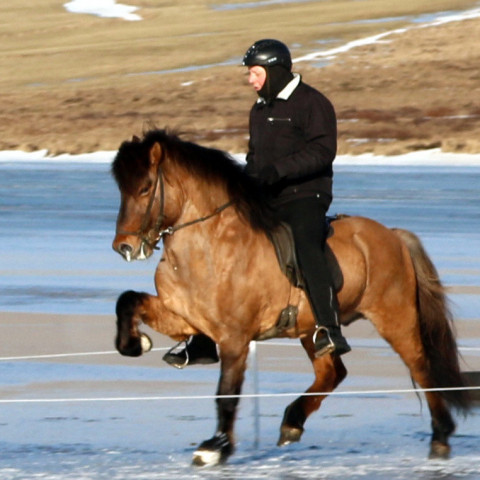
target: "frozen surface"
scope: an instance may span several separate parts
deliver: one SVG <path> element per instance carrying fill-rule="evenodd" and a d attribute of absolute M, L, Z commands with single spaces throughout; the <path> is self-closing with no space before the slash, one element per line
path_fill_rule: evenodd
<path fill-rule="evenodd" d="M 111 248 L 120 196 L 108 170 L 113 152 L 71 158 L 66 156 L 53 159 L 16 152 L 4 152 L 0 157 L 0 240 L 4 254 L 0 262 L 0 310 L 8 311 L 110 313 L 119 294 L 129 288 L 154 292 L 153 275 L 160 254 L 144 262 L 125 263 Z M 368 216 L 390 226 L 410 229 L 421 237 L 446 285 L 479 287 L 480 269 L 480 156 L 460 157 L 421 153 L 414 159 L 411 155 L 390 159 L 365 157 L 360 158 L 340 157 L 335 168 L 335 198 L 329 212 Z M 478 318 L 478 295 L 469 294 L 459 304 L 468 316 Z"/>
<path fill-rule="evenodd" d="M 420 479 L 431 480 L 440 478 L 473 480 L 480 478 L 479 427 L 478 409 L 468 421 L 459 421 L 458 434 L 452 437 L 453 458 L 448 461 L 428 461 L 429 417 L 414 395 L 360 395 L 353 397 L 331 397 L 308 422 L 301 443 L 282 448 L 275 447 L 282 415 L 289 398 L 264 398 L 259 401 L 260 427 L 256 433 L 252 417 L 252 400 L 243 400 L 237 423 L 237 450 L 227 465 L 212 469 L 198 469 L 190 466 L 192 454 L 199 442 L 211 436 L 215 424 L 213 399 L 188 399 L 189 395 L 209 395 L 214 391 L 217 373 L 214 368 L 174 371 L 163 368 L 87 366 L 83 365 L 18 363 L 0 365 L 3 371 L 9 369 L 11 382 L 3 386 L 2 391 L 19 398 L 32 399 L 32 390 L 37 397 L 63 396 L 64 401 L 56 403 L 14 403 L 1 405 L 0 424 L 1 439 L 0 476 L 3 480 L 34 478 L 65 479 L 116 479 L 209 478 L 236 479 L 259 478 L 292 479 L 319 478 Z M 311 376 L 304 374 L 288 374 L 279 371 L 260 373 L 261 392 L 303 391 Z M 163 395 L 182 394 L 186 398 L 179 400 L 83 401 L 67 399 L 84 397 L 88 387 L 88 397 L 117 397 L 148 394 Z M 367 384 L 376 388 L 392 387 L 392 378 L 357 376 L 348 381 L 343 389 L 358 389 Z M 404 378 L 401 385 L 408 386 L 408 378 Z M 249 392 L 249 377 L 244 391 Z"/>
<path fill-rule="evenodd" d="M 3 342 L 0 351 L 0 478 L 6 480 L 34 478 L 89 480 L 106 479 L 216 478 L 229 479 L 265 478 L 292 479 L 324 478 L 377 479 L 480 479 L 480 429 L 478 408 L 468 420 L 458 419 L 458 433 L 452 437 L 453 459 L 439 463 L 427 460 L 430 430 L 428 413 L 413 393 L 360 394 L 330 397 L 318 413 L 310 417 L 301 443 L 280 449 L 275 446 L 284 407 L 309 385 L 311 378 L 308 362 L 295 368 L 296 357 L 304 358 L 300 350 L 271 350 L 260 364 L 260 393 L 266 395 L 258 400 L 259 428 L 254 421 L 252 398 L 242 399 L 237 426 L 237 451 L 227 465 L 213 469 L 195 469 L 190 466 L 192 454 L 199 442 L 213 435 L 215 424 L 214 394 L 218 372 L 216 367 L 178 371 L 162 366 L 161 353 L 152 353 L 148 365 L 124 360 L 117 355 L 88 357 L 15 360 L 17 356 L 112 349 L 114 329 L 113 311 L 117 296 L 126 288 L 153 291 L 153 274 L 159 254 L 149 261 L 128 264 L 111 250 L 119 194 L 109 173 L 109 152 L 75 159 L 11 158 L 5 152 L 0 162 L 0 243 L 5 253 L 0 261 L 0 311 L 9 312 L 8 321 L 0 319 Z M 480 167 L 471 157 L 467 163 L 420 161 L 376 159 L 375 163 L 340 158 L 336 167 L 334 212 L 367 215 L 388 225 L 412 229 L 422 238 L 446 285 L 453 289 L 449 296 L 462 328 L 459 343 L 465 350 L 470 369 L 479 370 L 480 244 Z M 345 360 L 351 375 L 338 391 L 410 389 L 410 381 L 403 366 L 377 336 L 353 334 L 348 337 L 355 350 Z M 81 323 L 70 326 L 46 315 L 28 325 L 29 313 L 80 315 Z M 253 392 L 252 379 L 248 375 L 244 393 Z M 111 315 L 97 325 L 95 314 Z"/>

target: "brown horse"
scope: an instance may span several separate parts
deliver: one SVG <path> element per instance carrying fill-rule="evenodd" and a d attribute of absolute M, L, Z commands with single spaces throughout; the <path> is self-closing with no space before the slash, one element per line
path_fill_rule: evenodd
<path fill-rule="evenodd" d="M 340 357 L 331 354 L 315 359 L 312 337 L 316 326 L 305 293 L 293 286 L 281 271 L 270 237 L 276 223 L 259 188 L 227 154 L 184 141 L 167 131 L 154 130 L 121 145 L 111 168 L 122 194 L 113 248 L 129 261 L 150 256 L 158 242 L 163 239 L 163 255 L 155 272 L 156 296 L 132 291 L 125 292 L 118 298 L 116 347 L 122 355 L 139 356 L 149 348 L 149 340 L 138 328 L 141 322 L 176 340 L 183 340 L 192 334 L 204 333 L 219 345 L 221 372 L 217 393 L 218 424 L 214 436 L 203 442 L 194 454 L 194 464 L 222 463 L 233 451 L 233 432 L 238 396 L 241 392 L 250 341 L 260 337 L 276 325 L 280 312 L 292 302 L 298 309 L 297 323 L 281 334 L 288 337 L 299 337 L 313 365 L 315 380 L 306 392 L 332 392 L 348 374 Z M 444 292 L 436 271 L 417 237 L 406 230 L 389 229 L 370 219 L 359 217 L 348 217 L 334 222 L 335 234 L 328 241 L 343 271 L 344 283 L 338 294 L 342 324 L 346 325 L 359 318 L 369 319 L 381 335 L 401 357 L 410 371 L 412 379 L 423 389 L 448 389 L 425 392 L 432 419 L 431 457 L 448 457 L 450 449 L 448 439 L 456 427 L 448 407 L 454 407 L 464 413 L 468 411 L 469 399 L 466 391 L 454 388 L 465 387 L 459 369 L 458 354 Z M 281 424 L 279 446 L 300 440 L 307 417 L 319 408 L 325 394 L 302 396 L 287 407 Z"/>

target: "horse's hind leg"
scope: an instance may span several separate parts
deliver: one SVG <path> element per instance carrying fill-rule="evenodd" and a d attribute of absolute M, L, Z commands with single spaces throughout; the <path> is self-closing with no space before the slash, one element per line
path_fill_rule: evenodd
<path fill-rule="evenodd" d="M 384 324 L 377 330 L 399 355 L 408 368 L 412 378 L 421 388 L 426 389 L 438 387 L 432 380 L 430 375 L 428 358 L 423 345 L 417 323 L 417 315 L 414 308 L 405 308 L 397 314 L 389 316 L 388 327 Z M 426 392 L 425 395 L 431 416 L 432 433 L 430 454 L 430 458 L 449 458 L 450 448 L 448 441 L 449 437 L 455 429 L 455 425 L 447 405 L 440 392 Z"/>
<path fill-rule="evenodd" d="M 389 300 L 396 299 L 390 305 L 389 312 L 395 312 L 394 318 L 388 318 L 388 328 L 384 323 L 379 330 L 400 355 L 409 368 L 413 379 L 424 389 L 436 388 L 440 390 L 426 393 L 426 398 L 431 412 L 433 433 L 431 443 L 430 458 L 445 458 L 449 456 L 450 450 L 448 439 L 455 427 L 448 407 L 453 407 L 467 415 L 471 405 L 471 399 L 465 388 L 465 381 L 462 375 L 458 359 L 458 350 L 452 324 L 453 318 L 449 310 L 445 291 L 436 269 L 418 237 L 411 232 L 404 230 L 394 229 L 395 233 L 407 248 L 412 262 L 414 275 L 407 275 L 401 290 L 394 291 Z M 407 283 L 412 284 L 412 276 L 415 280 L 415 289 L 406 289 Z M 404 299 L 399 306 L 399 298 Z M 412 292 L 409 299 L 407 291 Z M 383 299 L 388 298 L 384 292 Z"/>
<path fill-rule="evenodd" d="M 302 344 L 312 362 L 316 379 L 306 392 L 310 394 L 317 392 L 331 392 L 337 387 L 346 376 L 347 372 L 345 367 L 340 357 L 335 355 L 325 355 L 316 359 L 314 352 L 314 348 L 312 336 L 302 339 Z M 286 408 L 280 429 L 280 436 L 277 445 L 282 446 L 294 442 L 299 441 L 304 430 L 304 424 L 309 415 L 319 408 L 323 400 L 328 395 L 325 394 L 321 395 L 309 395 L 299 397 Z"/>
<path fill-rule="evenodd" d="M 451 448 L 448 441 L 450 436 L 455 431 L 455 424 L 449 409 L 441 393 L 435 392 L 426 392 L 425 395 L 431 416 L 432 437 L 431 438 L 429 458 L 449 458 Z M 421 388 L 428 389 L 437 387 L 430 380 L 425 356 L 423 352 L 417 356 L 412 356 L 410 352 L 410 347 L 399 346 L 397 341 L 393 343 L 394 349 L 398 352 L 409 369 L 413 379 Z"/>

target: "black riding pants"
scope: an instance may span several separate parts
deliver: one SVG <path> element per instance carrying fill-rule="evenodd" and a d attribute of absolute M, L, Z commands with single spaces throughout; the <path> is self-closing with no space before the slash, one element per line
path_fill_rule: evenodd
<path fill-rule="evenodd" d="M 279 219 L 291 227 L 294 238 L 297 258 L 306 286 L 306 290 L 317 325 L 326 327 L 339 326 L 338 319 L 338 305 L 330 273 L 327 266 L 324 251 L 327 233 L 326 222 L 326 210 L 324 202 L 318 197 L 308 197 L 297 199 L 275 207 Z"/>

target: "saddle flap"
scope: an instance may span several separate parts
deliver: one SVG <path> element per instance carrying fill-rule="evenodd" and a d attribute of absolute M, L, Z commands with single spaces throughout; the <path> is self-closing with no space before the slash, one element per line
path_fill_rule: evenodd
<path fill-rule="evenodd" d="M 282 222 L 272 233 L 271 239 L 274 246 L 281 270 L 287 277 L 292 285 L 299 288 L 304 288 L 305 285 L 299 269 L 294 245 L 294 241 L 290 226 L 287 224 Z"/>
<path fill-rule="evenodd" d="M 298 263 L 296 255 L 293 235 L 289 225 L 282 222 L 272 234 L 271 239 L 274 246 L 281 270 L 295 287 L 305 289 L 305 283 L 300 269 Z M 324 252 L 327 265 L 330 272 L 333 287 L 337 292 L 343 287 L 343 275 L 335 255 L 328 244 L 326 243 Z M 327 236 L 329 237 L 334 234 L 333 228 L 331 224 L 334 219 L 329 218 L 327 223 L 329 231 Z"/>

